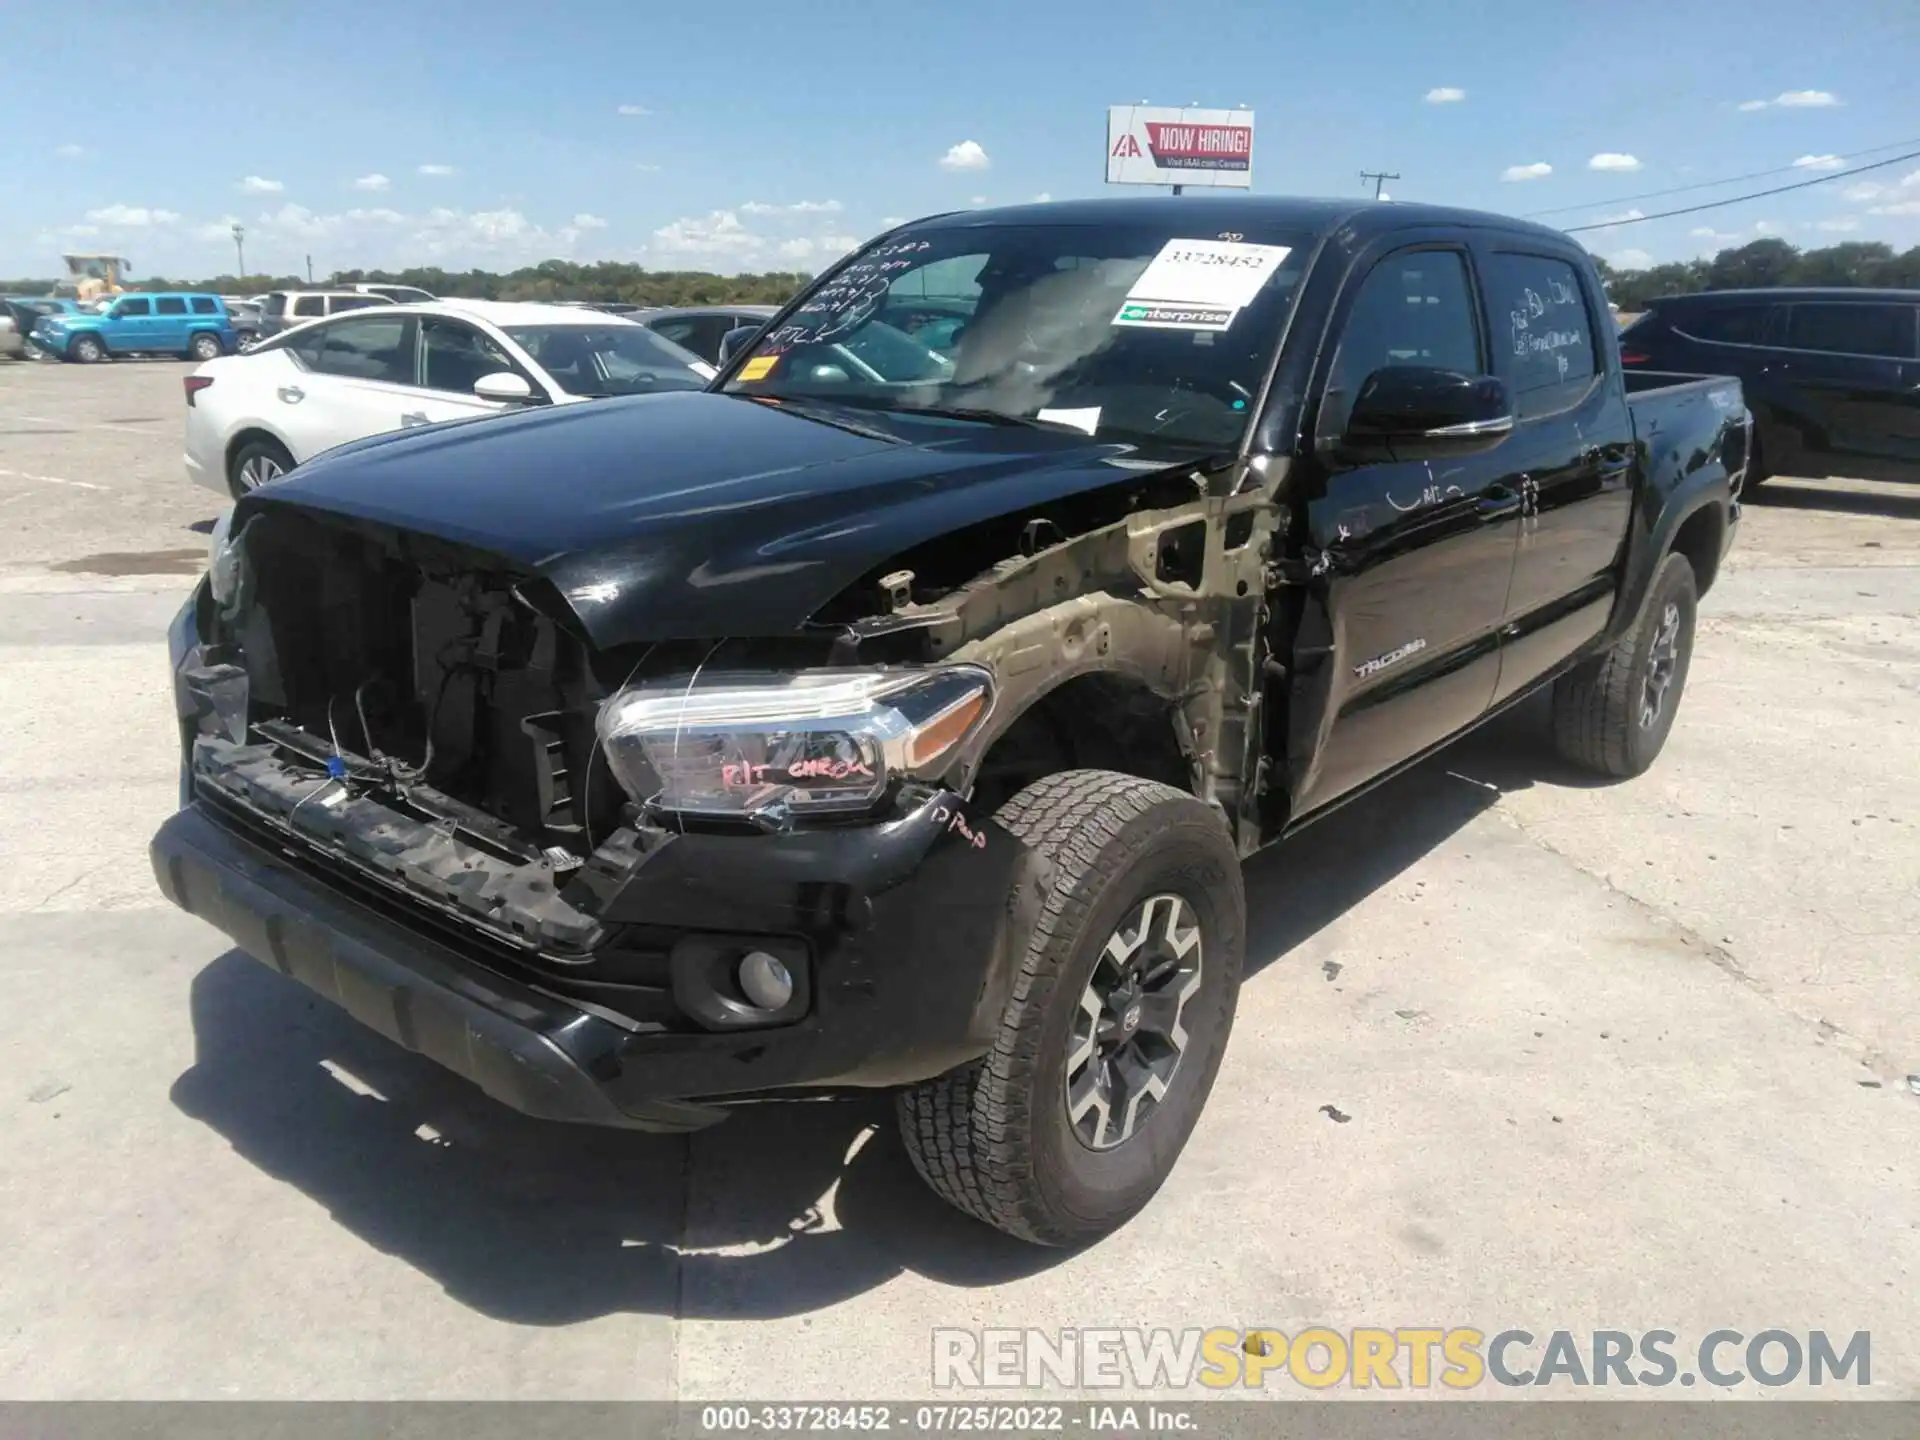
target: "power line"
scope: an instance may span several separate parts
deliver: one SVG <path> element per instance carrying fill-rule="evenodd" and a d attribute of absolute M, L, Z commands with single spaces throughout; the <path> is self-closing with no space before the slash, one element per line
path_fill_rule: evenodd
<path fill-rule="evenodd" d="M 1648 192 L 1644 192 L 1583 204 L 1569 205 L 1527 213 L 1521 218 L 1538 218 L 1577 211 L 1599 209 L 1605 206 L 1690 192 L 1805 170 L 1806 166 L 1791 165 Z M 1851 161 L 1909 145 L 1920 145 L 1920 136 L 1915 138 L 1863 149 L 1846 156 L 1834 157 L 1843 161 Z"/>
<path fill-rule="evenodd" d="M 1850 169 L 1831 173 L 1801 182 L 1696 205 L 1660 212 L 1563 228 L 1566 234 L 1595 230 L 1615 228 L 1626 225 L 1702 212 L 1832 182 L 1920 157 L 1920 149 Z"/>
<path fill-rule="evenodd" d="M 1371 180 L 1375 185 L 1375 200 L 1380 199 L 1385 180 L 1397 180 L 1402 177 L 1396 172 L 1364 172 L 1360 172 L 1363 182 Z"/>

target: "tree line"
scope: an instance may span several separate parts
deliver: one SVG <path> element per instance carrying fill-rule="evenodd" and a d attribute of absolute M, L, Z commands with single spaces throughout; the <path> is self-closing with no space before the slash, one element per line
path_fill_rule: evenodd
<path fill-rule="evenodd" d="M 195 290 L 232 295 L 250 295 L 267 291 L 323 288 L 365 282 L 406 284 L 446 298 L 541 301 L 560 300 L 616 301 L 648 306 L 696 306 L 722 304 L 779 304 L 798 292 L 812 277 L 802 273 L 775 272 L 726 276 L 697 271 L 659 271 L 624 262 L 579 263 L 550 260 L 501 275 L 477 268 L 453 272 L 436 267 L 418 267 L 395 271 L 351 269 L 334 272 L 323 281 L 309 282 L 299 276 L 225 273 L 206 278 L 141 277 L 128 283 L 130 288 Z M 44 279 L 0 280 L 0 293 L 34 295 L 50 293 L 56 282 Z"/>
<path fill-rule="evenodd" d="M 627 262 L 578 263 L 550 260 L 501 275 L 477 268 L 456 272 L 428 266 L 395 271 L 353 269 L 338 271 L 313 285 L 294 275 L 221 275 L 199 279 L 141 277 L 136 283 L 142 289 L 187 289 L 239 295 L 366 282 L 412 284 L 439 296 L 482 299 L 617 301 L 650 306 L 783 303 L 810 280 L 806 274 L 778 272 L 725 276 L 699 271 L 655 271 Z M 1883 242 L 1847 242 L 1804 251 L 1777 237 L 1766 237 L 1706 258 L 1625 271 L 1595 257 L 1613 300 L 1624 311 L 1634 311 L 1656 296 L 1723 289 L 1783 286 L 1871 286 L 1920 290 L 1920 245 L 1899 254 Z M 0 294 L 46 294 L 54 288 L 51 279 L 0 281 Z"/>
<path fill-rule="evenodd" d="M 1920 245 L 1899 254 L 1882 242 L 1846 242 L 1802 251 L 1781 238 L 1769 237 L 1717 253 L 1710 259 L 1675 262 L 1634 270 L 1621 270 L 1595 256 L 1612 300 L 1624 311 L 1638 310 L 1654 297 L 1728 289 L 1770 288 L 1780 286 L 1874 287 L 1920 289 Z"/>

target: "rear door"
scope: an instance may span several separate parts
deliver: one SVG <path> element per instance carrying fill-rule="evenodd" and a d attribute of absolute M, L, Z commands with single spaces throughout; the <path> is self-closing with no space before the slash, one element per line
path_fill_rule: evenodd
<path fill-rule="evenodd" d="M 1517 423 L 1501 449 L 1506 466 L 1515 474 L 1522 503 L 1515 569 L 1507 600 L 1497 701 L 1520 691 L 1603 630 L 1611 611 L 1617 583 L 1615 563 L 1626 538 L 1632 505 L 1633 431 L 1623 389 L 1614 377 L 1610 314 L 1587 286 L 1575 254 L 1548 241 L 1494 236 L 1478 242 L 1496 356 L 1495 373 L 1508 383 Z"/>
<path fill-rule="evenodd" d="M 154 315 L 153 338 L 154 348 L 171 352 L 185 350 L 187 346 L 188 305 L 185 296 L 156 296 L 153 302 Z"/>
<path fill-rule="evenodd" d="M 1920 463 L 1920 342 L 1920 307 L 1899 302 L 1838 300 L 1794 303 L 1787 308 L 1781 362 L 1808 423 L 1801 447 L 1821 473 L 1879 478 L 1913 478 Z"/>
<path fill-rule="evenodd" d="M 1314 808 L 1355 788 L 1479 719 L 1491 701 L 1498 673 L 1499 632 L 1512 573 L 1521 501 L 1502 445 L 1484 454 L 1445 460 L 1343 465 L 1336 448 L 1354 397 L 1374 370 L 1393 365 L 1432 366 L 1473 375 L 1488 373 L 1490 361 L 1471 258 L 1465 246 L 1446 238 L 1422 245 L 1416 237 L 1398 236 L 1357 263 L 1336 306 L 1314 447 L 1327 468 L 1323 486 L 1306 504 L 1310 547 L 1322 555 L 1333 664 L 1314 735 L 1295 734 L 1290 762 L 1302 808 Z"/>
<path fill-rule="evenodd" d="M 286 348 L 301 370 L 276 386 L 272 407 L 279 432 L 286 437 L 297 462 L 348 441 L 402 428 L 408 412 L 418 409 L 416 320 L 409 315 L 353 315 L 310 328 Z"/>

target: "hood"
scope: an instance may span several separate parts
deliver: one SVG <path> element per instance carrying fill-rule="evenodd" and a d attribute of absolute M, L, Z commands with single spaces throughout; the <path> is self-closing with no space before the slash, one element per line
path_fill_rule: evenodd
<path fill-rule="evenodd" d="M 883 421 L 904 440 L 857 434 L 756 401 L 708 392 L 682 392 L 555 407 L 376 437 L 332 450 L 239 503 L 235 528 L 250 510 L 282 505 L 350 517 L 461 544 L 552 580 L 597 645 L 789 632 L 870 569 L 911 546 L 956 529 L 1070 495 L 1135 480 L 1145 466 L 1131 448 L 1065 432 L 895 417 Z M 881 418 L 846 410 L 848 422 L 864 426 Z"/>

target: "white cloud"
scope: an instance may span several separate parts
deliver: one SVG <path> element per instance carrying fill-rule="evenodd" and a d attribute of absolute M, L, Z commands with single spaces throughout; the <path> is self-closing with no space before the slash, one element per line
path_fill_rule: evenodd
<path fill-rule="evenodd" d="M 635 162 L 634 168 L 639 171 L 645 173 L 659 173 L 663 167 L 658 164 L 646 162 Z"/>
<path fill-rule="evenodd" d="M 823 201 L 805 207 L 761 205 L 750 211 L 744 206 L 712 211 L 703 216 L 682 217 L 654 231 L 646 251 L 650 263 L 731 273 L 745 269 L 816 270 L 859 246 L 859 238 L 835 228 L 808 230 L 810 218 L 827 210 Z M 748 224 L 742 213 L 757 217 L 769 228 L 763 229 Z"/>
<path fill-rule="evenodd" d="M 392 182 L 386 175 L 376 172 L 356 178 L 352 183 L 353 187 L 360 190 L 372 192 L 383 192 L 390 189 Z"/>
<path fill-rule="evenodd" d="M 1717 232 L 1710 226 L 1693 227 L 1689 232 L 1690 236 L 1698 238 L 1713 238 Z"/>
<path fill-rule="evenodd" d="M 1633 155 L 1615 152 L 1601 152 L 1592 156 L 1588 162 L 1588 168 L 1595 171 L 1614 172 L 1634 172 L 1642 169 L 1642 162 Z"/>
<path fill-rule="evenodd" d="M 1636 270 L 1648 268 L 1654 263 L 1654 258 L 1647 250 L 1636 248 L 1628 248 L 1617 252 L 1607 257 L 1610 264 L 1619 269 L 1626 270 Z"/>
<path fill-rule="evenodd" d="M 1388 192 L 1381 190 L 1375 198 L 1381 202 L 1392 201 L 1392 195 Z"/>
<path fill-rule="evenodd" d="M 1751 100 L 1740 103 L 1736 108 L 1744 112 L 1751 112 L 1773 107 L 1798 108 L 1819 108 L 1835 106 L 1841 103 L 1836 96 L 1829 92 L 1809 89 L 1783 92 L 1771 100 Z"/>
<path fill-rule="evenodd" d="M 776 248 L 776 253 L 782 261 L 799 263 L 805 265 L 822 266 L 857 248 L 859 243 L 856 237 L 845 235 L 826 235 L 817 237 L 798 237 L 781 242 Z"/>
<path fill-rule="evenodd" d="M 906 217 L 894 216 L 888 216 L 881 219 L 880 224 L 883 229 L 891 229 L 906 223 Z"/>
<path fill-rule="evenodd" d="M 938 162 L 941 168 L 954 171 L 984 170 L 990 167 L 990 158 L 984 148 L 976 141 L 968 139 L 951 146 Z"/>
<path fill-rule="evenodd" d="M 1895 202 L 1884 205 L 1870 207 L 1868 213 L 1883 216 L 1895 216 L 1920 215 L 1920 198 Z"/>
<path fill-rule="evenodd" d="M 650 116 L 653 112 L 647 107 L 637 104 L 622 104 L 617 107 L 617 113 L 622 116 L 633 117 L 641 117 Z"/>
<path fill-rule="evenodd" d="M 1756 234 L 1763 235 L 1770 235 L 1777 234 L 1779 226 L 1774 222 L 1765 219 L 1754 222 L 1753 229 Z"/>
<path fill-rule="evenodd" d="M 178 213 L 166 210 L 117 203 L 87 212 L 86 219 L 103 226 L 126 228 L 144 228 L 174 224 L 182 218 Z"/>
<path fill-rule="evenodd" d="M 1050 192 L 1043 191 L 1037 194 L 1034 198 L 1034 203 L 1049 203 L 1053 200 Z"/>
<path fill-rule="evenodd" d="M 87 238 L 99 235 L 99 227 L 86 224 L 81 224 L 66 227 L 63 233 L 68 236 L 76 238 Z"/>
<path fill-rule="evenodd" d="M 570 223 L 575 230 L 582 231 L 594 230 L 607 228 L 608 223 L 604 218 L 585 212 L 574 214 Z"/>
<path fill-rule="evenodd" d="M 456 168 L 448 164 L 436 163 L 424 163 L 417 166 L 417 172 L 424 177 L 441 178 L 451 177 L 457 173 Z"/>
<path fill-rule="evenodd" d="M 1611 227 L 1645 218 L 1644 212 L 1637 207 L 1633 207 L 1621 212 L 1599 217 L 1595 224 L 1604 227 Z"/>
<path fill-rule="evenodd" d="M 1501 179 L 1507 182 L 1519 182 L 1530 181 L 1546 177 L 1554 171 L 1551 164 L 1544 162 L 1529 163 L 1510 166 L 1502 172 Z"/>
<path fill-rule="evenodd" d="M 349 224 L 397 224 L 404 223 L 407 217 L 403 214 L 389 208 L 358 208 L 347 210 L 342 218 Z"/>
<path fill-rule="evenodd" d="M 1873 182 L 1861 182 L 1844 188 L 1840 193 L 1842 197 L 1852 202 L 1861 203 L 1877 198 L 1887 192 L 1888 187 L 1882 184 Z"/>
<path fill-rule="evenodd" d="M 1842 169 L 1845 163 L 1840 156 L 1829 154 L 1817 155 L 1809 154 L 1797 158 L 1793 163 L 1793 167 L 1819 171 L 1828 171 Z"/>
<path fill-rule="evenodd" d="M 685 258 L 696 257 L 704 262 L 739 261 L 764 249 L 766 241 L 742 224 L 737 211 L 715 210 L 702 217 L 683 217 L 655 230 L 651 249 L 665 256 Z"/>
<path fill-rule="evenodd" d="M 285 188 L 283 182 L 254 175 L 248 175 L 236 184 L 245 193 L 261 195 L 282 193 Z"/>
<path fill-rule="evenodd" d="M 984 207 L 987 203 L 987 197 L 983 196 L 973 196 L 970 200 L 970 206 L 975 207 Z"/>
<path fill-rule="evenodd" d="M 1431 104 L 1445 104 L 1462 102 L 1466 97 L 1466 90 L 1455 87 L 1436 87 L 1427 91 L 1424 97 L 1425 102 Z"/>
<path fill-rule="evenodd" d="M 1815 227 L 1819 231 L 1838 233 L 1850 232 L 1858 228 L 1858 220 L 1850 216 L 1842 216 L 1816 222 Z"/>
<path fill-rule="evenodd" d="M 54 152 L 59 158 L 68 159 L 76 159 L 84 157 L 88 153 L 86 148 L 76 143 L 65 143 L 58 146 Z"/>
<path fill-rule="evenodd" d="M 803 200 L 789 204 L 782 204 L 753 201 L 746 202 L 738 207 L 740 213 L 754 215 L 838 214 L 845 208 L 838 200 L 829 199 L 824 201 Z"/>

